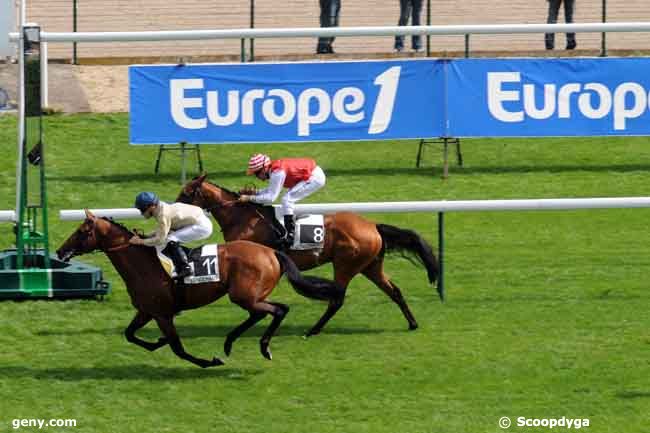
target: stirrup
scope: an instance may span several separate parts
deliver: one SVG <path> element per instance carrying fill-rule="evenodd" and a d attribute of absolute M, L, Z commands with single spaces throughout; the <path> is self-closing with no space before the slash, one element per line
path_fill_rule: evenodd
<path fill-rule="evenodd" d="M 174 263 L 175 268 L 177 276 L 182 277 L 190 276 L 193 274 L 192 269 L 187 263 Z"/>

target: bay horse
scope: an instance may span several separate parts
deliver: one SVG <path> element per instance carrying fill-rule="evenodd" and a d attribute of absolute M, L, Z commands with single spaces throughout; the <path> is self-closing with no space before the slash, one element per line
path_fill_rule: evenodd
<path fill-rule="evenodd" d="M 310 269 L 329 262 L 333 264 L 334 280 L 345 291 L 328 293 L 328 308 L 316 324 L 308 331 L 307 336 L 317 335 L 342 306 L 348 285 L 354 276 L 361 273 L 381 289 L 399 307 L 407 321 L 409 330 L 415 330 L 418 325 L 399 288 L 384 272 L 384 256 L 386 252 L 398 251 L 414 255 L 426 269 L 429 282 L 434 285 L 439 273 L 439 264 L 429 244 L 414 231 L 372 222 L 355 213 L 341 212 L 324 217 L 325 231 L 323 250 L 296 251 L 292 250 L 286 252 L 301 270 Z M 190 181 L 182 189 L 176 201 L 197 205 L 209 211 L 220 225 L 225 241 L 232 241 L 240 239 L 253 241 L 274 248 L 278 245 L 277 229 L 275 225 L 273 208 L 250 202 L 237 202 L 240 194 L 206 181 L 205 174 Z M 439 297 L 443 300 L 442 290 L 437 286 Z"/>
<path fill-rule="evenodd" d="M 259 244 L 247 241 L 237 241 L 218 246 L 218 258 L 220 281 L 188 285 L 171 278 L 160 263 L 155 248 L 131 245 L 128 241 L 135 234 L 122 225 L 106 218 L 98 218 L 86 209 L 86 219 L 57 251 L 57 256 L 66 262 L 74 256 L 99 250 L 105 253 L 123 280 L 137 313 L 125 331 L 125 337 L 130 342 L 152 351 L 169 344 L 173 352 L 179 357 L 204 368 L 224 364 L 218 357 L 208 360 L 195 357 L 185 351 L 174 325 L 174 317 L 179 311 L 193 309 L 212 303 L 227 294 L 231 301 L 249 312 L 249 317 L 228 334 L 224 344 L 224 352 L 229 355 L 235 340 L 267 315 L 272 315 L 272 320 L 260 340 L 260 351 L 265 358 L 272 359 L 269 345 L 272 337 L 290 309 L 287 305 L 266 300 L 284 273 L 294 289 L 303 296 L 324 300 L 332 293 L 343 292 L 334 282 L 321 278 L 301 275 L 295 263 L 285 254 Z M 134 333 L 154 319 L 163 335 L 156 343 L 139 339 Z"/>

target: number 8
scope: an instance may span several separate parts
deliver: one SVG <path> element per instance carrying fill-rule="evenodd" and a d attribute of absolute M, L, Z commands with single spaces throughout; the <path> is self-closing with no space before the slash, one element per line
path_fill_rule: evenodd
<path fill-rule="evenodd" d="M 322 242 L 324 237 L 324 232 L 323 228 L 319 227 L 315 227 L 313 233 L 313 238 L 315 242 Z"/>

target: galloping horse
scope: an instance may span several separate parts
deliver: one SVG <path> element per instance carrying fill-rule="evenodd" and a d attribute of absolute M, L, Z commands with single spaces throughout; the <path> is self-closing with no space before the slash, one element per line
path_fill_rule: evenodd
<path fill-rule="evenodd" d="M 414 254 L 425 267 L 431 284 L 437 280 L 439 270 L 438 262 L 429 244 L 414 231 L 371 222 L 354 213 L 341 212 L 325 216 L 325 238 L 322 250 L 302 251 L 288 251 L 289 255 L 302 271 L 330 262 L 333 264 L 335 282 L 344 288 L 344 293 L 334 292 L 328 294 L 328 308 L 321 318 L 308 332 L 307 336 L 318 334 L 335 313 L 342 307 L 347 286 L 354 276 L 361 273 L 374 283 L 398 305 L 406 319 L 410 330 L 416 329 L 418 325 L 398 286 L 387 277 L 383 268 L 384 254 L 395 250 Z M 237 201 L 239 194 L 206 181 L 206 174 L 194 179 L 184 186 L 176 201 L 194 204 L 210 211 L 220 226 L 226 241 L 241 239 L 255 241 L 273 248 L 277 243 L 277 237 L 275 233 L 273 208 L 249 202 L 243 203 Z M 439 296 L 442 300 L 443 294 L 438 287 Z"/>
<path fill-rule="evenodd" d="M 287 305 L 266 300 L 285 272 L 294 289 L 303 296 L 324 300 L 332 293 L 342 293 L 343 289 L 334 282 L 320 278 L 302 276 L 293 261 L 286 255 L 256 243 L 245 241 L 231 242 L 218 247 L 218 257 L 220 281 L 198 284 L 190 286 L 174 281 L 164 270 L 157 256 L 155 248 L 131 245 L 128 241 L 134 234 L 125 227 L 109 219 L 96 217 L 86 209 L 86 219 L 57 251 L 58 258 L 68 261 L 71 257 L 99 250 L 106 254 L 124 281 L 133 305 L 138 312 L 125 331 L 126 340 L 152 352 L 168 343 L 177 356 L 204 368 L 224 364 L 216 357 L 211 360 L 196 358 L 185 351 L 173 322 L 175 314 L 182 310 L 194 309 L 211 303 L 228 293 L 231 301 L 249 312 L 249 317 L 228 334 L 224 346 L 225 355 L 230 355 L 233 342 L 248 329 L 270 313 L 273 318 L 260 340 L 260 349 L 263 356 L 271 360 L 270 340 L 289 310 Z M 156 342 L 149 342 L 136 337 L 135 332 L 154 319 L 164 336 Z"/>

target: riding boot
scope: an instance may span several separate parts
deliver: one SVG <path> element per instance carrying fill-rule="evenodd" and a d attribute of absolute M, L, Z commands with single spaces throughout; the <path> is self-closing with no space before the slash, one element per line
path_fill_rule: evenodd
<path fill-rule="evenodd" d="M 295 228 L 294 215 L 284 215 L 284 224 L 286 232 L 285 241 L 285 245 L 287 249 L 291 248 L 294 242 Z"/>
<path fill-rule="evenodd" d="M 188 263 L 188 259 L 184 249 L 182 247 L 178 242 L 170 241 L 166 248 L 169 252 L 170 257 L 174 263 L 176 271 L 177 278 L 181 279 L 192 275 L 192 270 Z"/>

